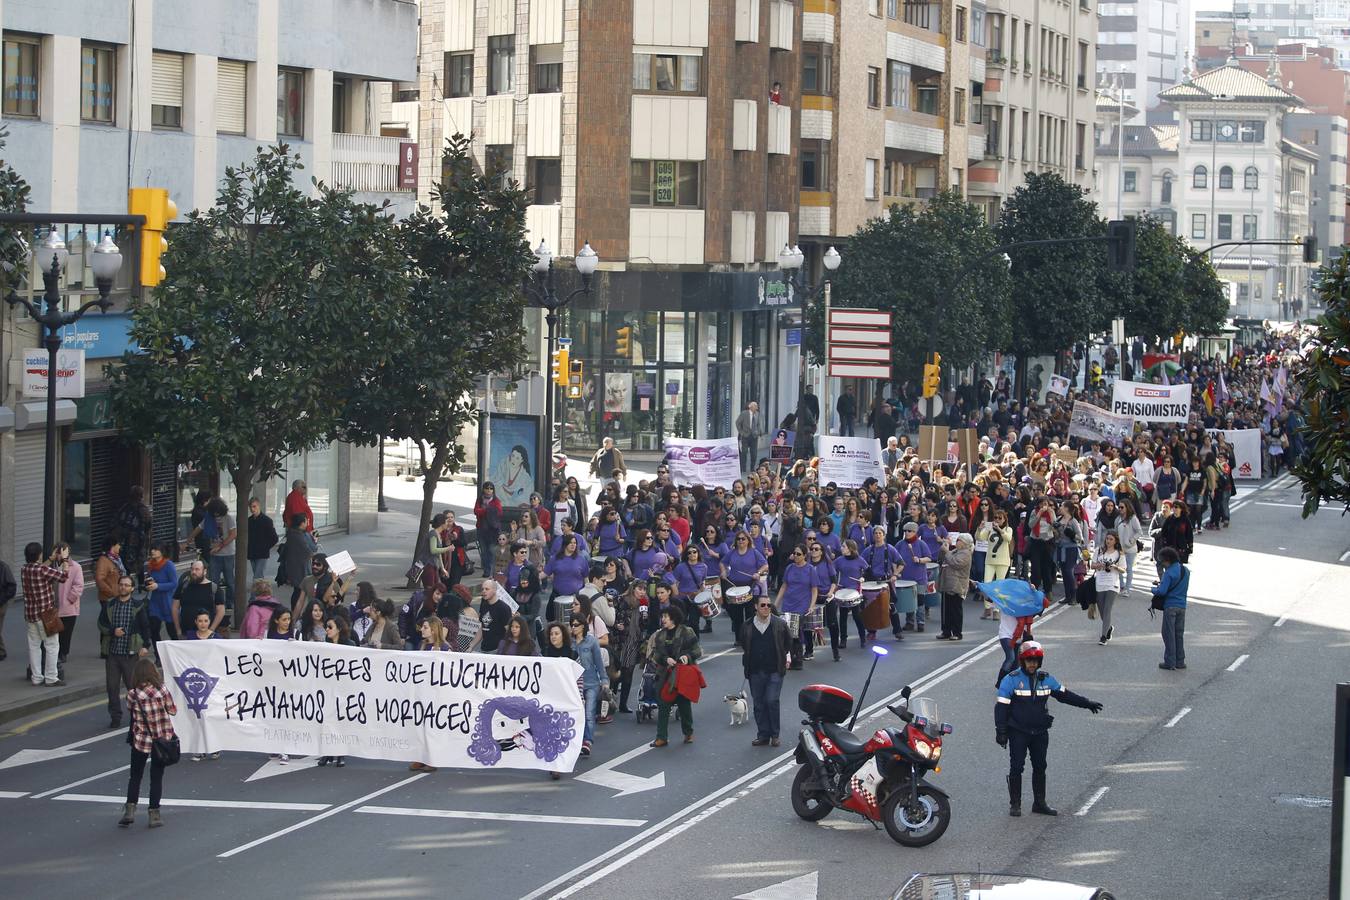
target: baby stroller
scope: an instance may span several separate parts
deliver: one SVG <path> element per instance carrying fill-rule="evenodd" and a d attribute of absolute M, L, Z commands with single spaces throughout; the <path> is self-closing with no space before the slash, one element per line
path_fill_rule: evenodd
<path fill-rule="evenodd" d="M 636 717 L 638 724 L 653 721 L 657 710 L 659 687 L 657 668 L 653 660 L 649 659 L 644 663 L 639 699 L 636 711 Z"/>

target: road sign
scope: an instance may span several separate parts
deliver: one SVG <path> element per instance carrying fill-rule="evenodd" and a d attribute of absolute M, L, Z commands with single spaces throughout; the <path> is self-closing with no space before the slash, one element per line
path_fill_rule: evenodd
<path fill-rule="evenodd" d="M 891 313 L 878 310 L 841 308 L 831 308 L 829 315 L 829 325 L 890 329 L 892 324 L 891 319 Z"/>
<path fill-rule="evenodd" d="M 839 362 L 830 361 L 829 366 L 829 376 L 836 377 L 872 378 L 887 380 L 891 377 L 891 369 L 889 364 L 882 365 L 861 363 Z"/>
<path fill-rule="evenodd" d="M 829 348 L 829 360 L 834 361 L 841 361 L 889 363 L 891 355 L 890 347 L 875 345 L 862 345 L 836 344 L 832 343 Z"/>
<path fill-rule="evenodd" d="M 890 329 L 881 329 L 842 327 L 832 325 L 829 329 L 828 337 L 831 344 L 838 343 L 851 343 L 885 345 L 889 345 L 892 340 Z"/>

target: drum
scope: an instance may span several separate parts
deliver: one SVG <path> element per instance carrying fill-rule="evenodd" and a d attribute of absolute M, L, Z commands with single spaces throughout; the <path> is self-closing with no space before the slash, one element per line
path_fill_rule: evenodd
<path fill-rule="evenodd" d="M 696 595 L 694 599 L 694 603 L 703 618 L 712 619 L 720 614 L 720 608 L 710 591 L 705 590 Z"/>
<path fill-rule="evenodd" d="M 551 621 L 561 622 L 564 623 L 568 621 L 571 613 L 571 606 L 575 599 L 575 595 L 560 595 L 554 598 L 553 617 Z"/>
<path fill-rule="evenodd" d="M 941 599 L 940 595 L 937 589 L 940 572 L 940 564 L 931 562 L 926 565 L 928 581 L 926 594 L 924 600 L 925 606 L 931 608 L 940 605 Z"/>
<path fill-rule="evenodd" d="M 866 605 L 863 611 L 863 619 L 865 628 L 870 631 L 879 631 L 890 627 L 890 589 L 883 584 L 882 590 L 869 600 L 867 588 L 869 583 L 863 583 Z"/>
<path fill-rule="evenodd" d="M 860 586 L 863 597 L 866 602 L 870 603 L 878 597 L 887 587 L 887 583 L 880 581 L 862 581 Z"/>
<path fill-rule="evenodd" d="M 730 605 L 738 605 L 749 602 L 751 598 L 751 587 L 745 586 L 743 587 L 729 587 L 725 593 L 725 602 Z"/>
<path fill-rule="evenodd" d="M 850 609 L 859 606 L 863 601 L 863 596 L 860 591 L 846 588 L 839 588 L 834 595 L 834 599 L 840 608 Z"/>
<path fill-rule="evenodd" d="M 819 631 L 824 629 L 824 606 L 818 604 L 805 618 L 804 627 L 811 631 Z"/>
<path fill-rule="evenodd" d="M 905 615 L 914 613 L 917 608 L 917 585 L 914 581 L 899 580 L 895 583 L 896 593 L 896 610 L 898 614 Z"/>
<path fill-rule="evenodd" d="M 783 618 L 787 625 L 790 636 L 794 639 L 799 638 L 802 615 L 793 613 L 784 613 Z"/>
<path fill-rule="evenodd" d="M 704 591 L 712 594 L 715 601 L 722 601 L 722 589 L 720 576 L 708 576 L 704 582 Z"/>

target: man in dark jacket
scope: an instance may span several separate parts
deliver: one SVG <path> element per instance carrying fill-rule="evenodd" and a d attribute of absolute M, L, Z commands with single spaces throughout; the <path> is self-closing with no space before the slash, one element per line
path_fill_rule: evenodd
<path fill-rule="evenodd" d="M 122 723 L 121 689 L 124 684 L 128 691 L 133 687 L 132 676 L 135 663 L 140 657 L 148 655 L 152 637 L 145 600 L 132 600 L 136 582 L 129 574 L 121 574 L 118 585 L 118 592 L 103 608 L 98 617 L 98 625 L 101 637 L 101 649 L 105 657 L 107 704 L 110 717 L 110 728 L 119 728 Z"/>
<path fill-rule="evenodd" d="M 743 625 L 739 637 L 743 650 L 742 660 L 744 674 L 750 685 L 757 731 L 751 746 L 780 746 L 780 694 L 786 670 L 786 660 L 792 640 L 785 621 L 773 614 L 772 601 L 767 597 L 759 597 L 756 602 L 756 615 Z"/>
<path fill-rule="evenodd" d="M 846 387 L 836 403 L 836 409 L 840 422 L 840 428 L 839 435 L 844 436 L 854 436 L 854 427 L 857 411 L 856 399 L 851 385 Z"/>
<path fill-rule="evenodd" d="M 0 560 L 0 632 L 2 632 L 5 615 L 9 603 L 17 594 L 17 583 L 11 569 L 8 564 Z M 2 634 L 0 634 L 0 660 L 4 660 L 7 655 Z"/>
<path fill-rule="evenodd" d="M 247 555 L 254 580 L 266 577 L 266 565 L 279 540 L 273 520 L 262 512 L 260 501 L 254 497 L 249 504 L 249 514 L 247 522 L 248 534 L 248 542 Z"/>

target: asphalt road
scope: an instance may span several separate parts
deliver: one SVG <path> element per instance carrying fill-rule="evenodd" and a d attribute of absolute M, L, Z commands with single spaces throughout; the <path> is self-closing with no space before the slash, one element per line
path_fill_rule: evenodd
<path fill-rule="evenodd" d="M 794 818 L 787 801 L 797 687 L 820 680 L 859 690 L 871 657 L 852 645 L 838 665 L 822 654 L 784 688 L 784 747 L 752 749 L 753 726 L 731 727 L 720 697 L 740 686 L 739 658 L 730 654 L 727 622 L 706 644 L 709 690 L 695 711 L 696 743 L 648 750 L 654 727 L 623 718 L 599 729 L 595 755 L 560 783 L 528 773 L 452 771 L 422 775 L 390 763 L 354 759 L 342 770 L 235 753 L 199 764 L 188 759 L 166 773 L 165 828 L 148 832 L 142 815 L 134 829 L 116 829 L 128 756 L 121 732 L 107 732 L 102 702 L 10 724 L 0 736 L 0 807 L 7 821 L 0 879 L 16 896 L 75 897 L 174 893 L 200 897 L 604 897 L 881 897 L 915 871 L 1020 871 L 1110 886 L 1123 898 L 1323 896 L 1328 862 L 1332 684 L 1349 670 L 1348 618 L 1337 608 L 1350 585 L 1350 529 L 1334 511 L 1302 523 L 1288 480 L 1239 496 L 1232 530 L 1204 536 L 1194 561 L 1186 672 L 1159 672 L 1161 644 L 1142 592 L 1119 604 L 1115 639 L 1104 648 L 1078 608 L 1059 611 L 1036 630 L 1048 648 L 1047 668 L 1069 687 L 1107 704 L 1101 716 L 1061 706 L 1052 737 L 1050 795 L 1060 817 L 1006 817 L 1005 756 L 992 741 L 993 626 L 968 610 L 965 642 L 952 645 L 914 634 L 881 663 L 866 702 L 870 708 L 914 682 L 954 726 L 936 782 L 953 794 L 954 823 L 938 844 L 907 851 L 857 817 L 836 813 L 815 826 Z M 877 727 L 890 715 L 884 711 L 858 728 Z"/>

